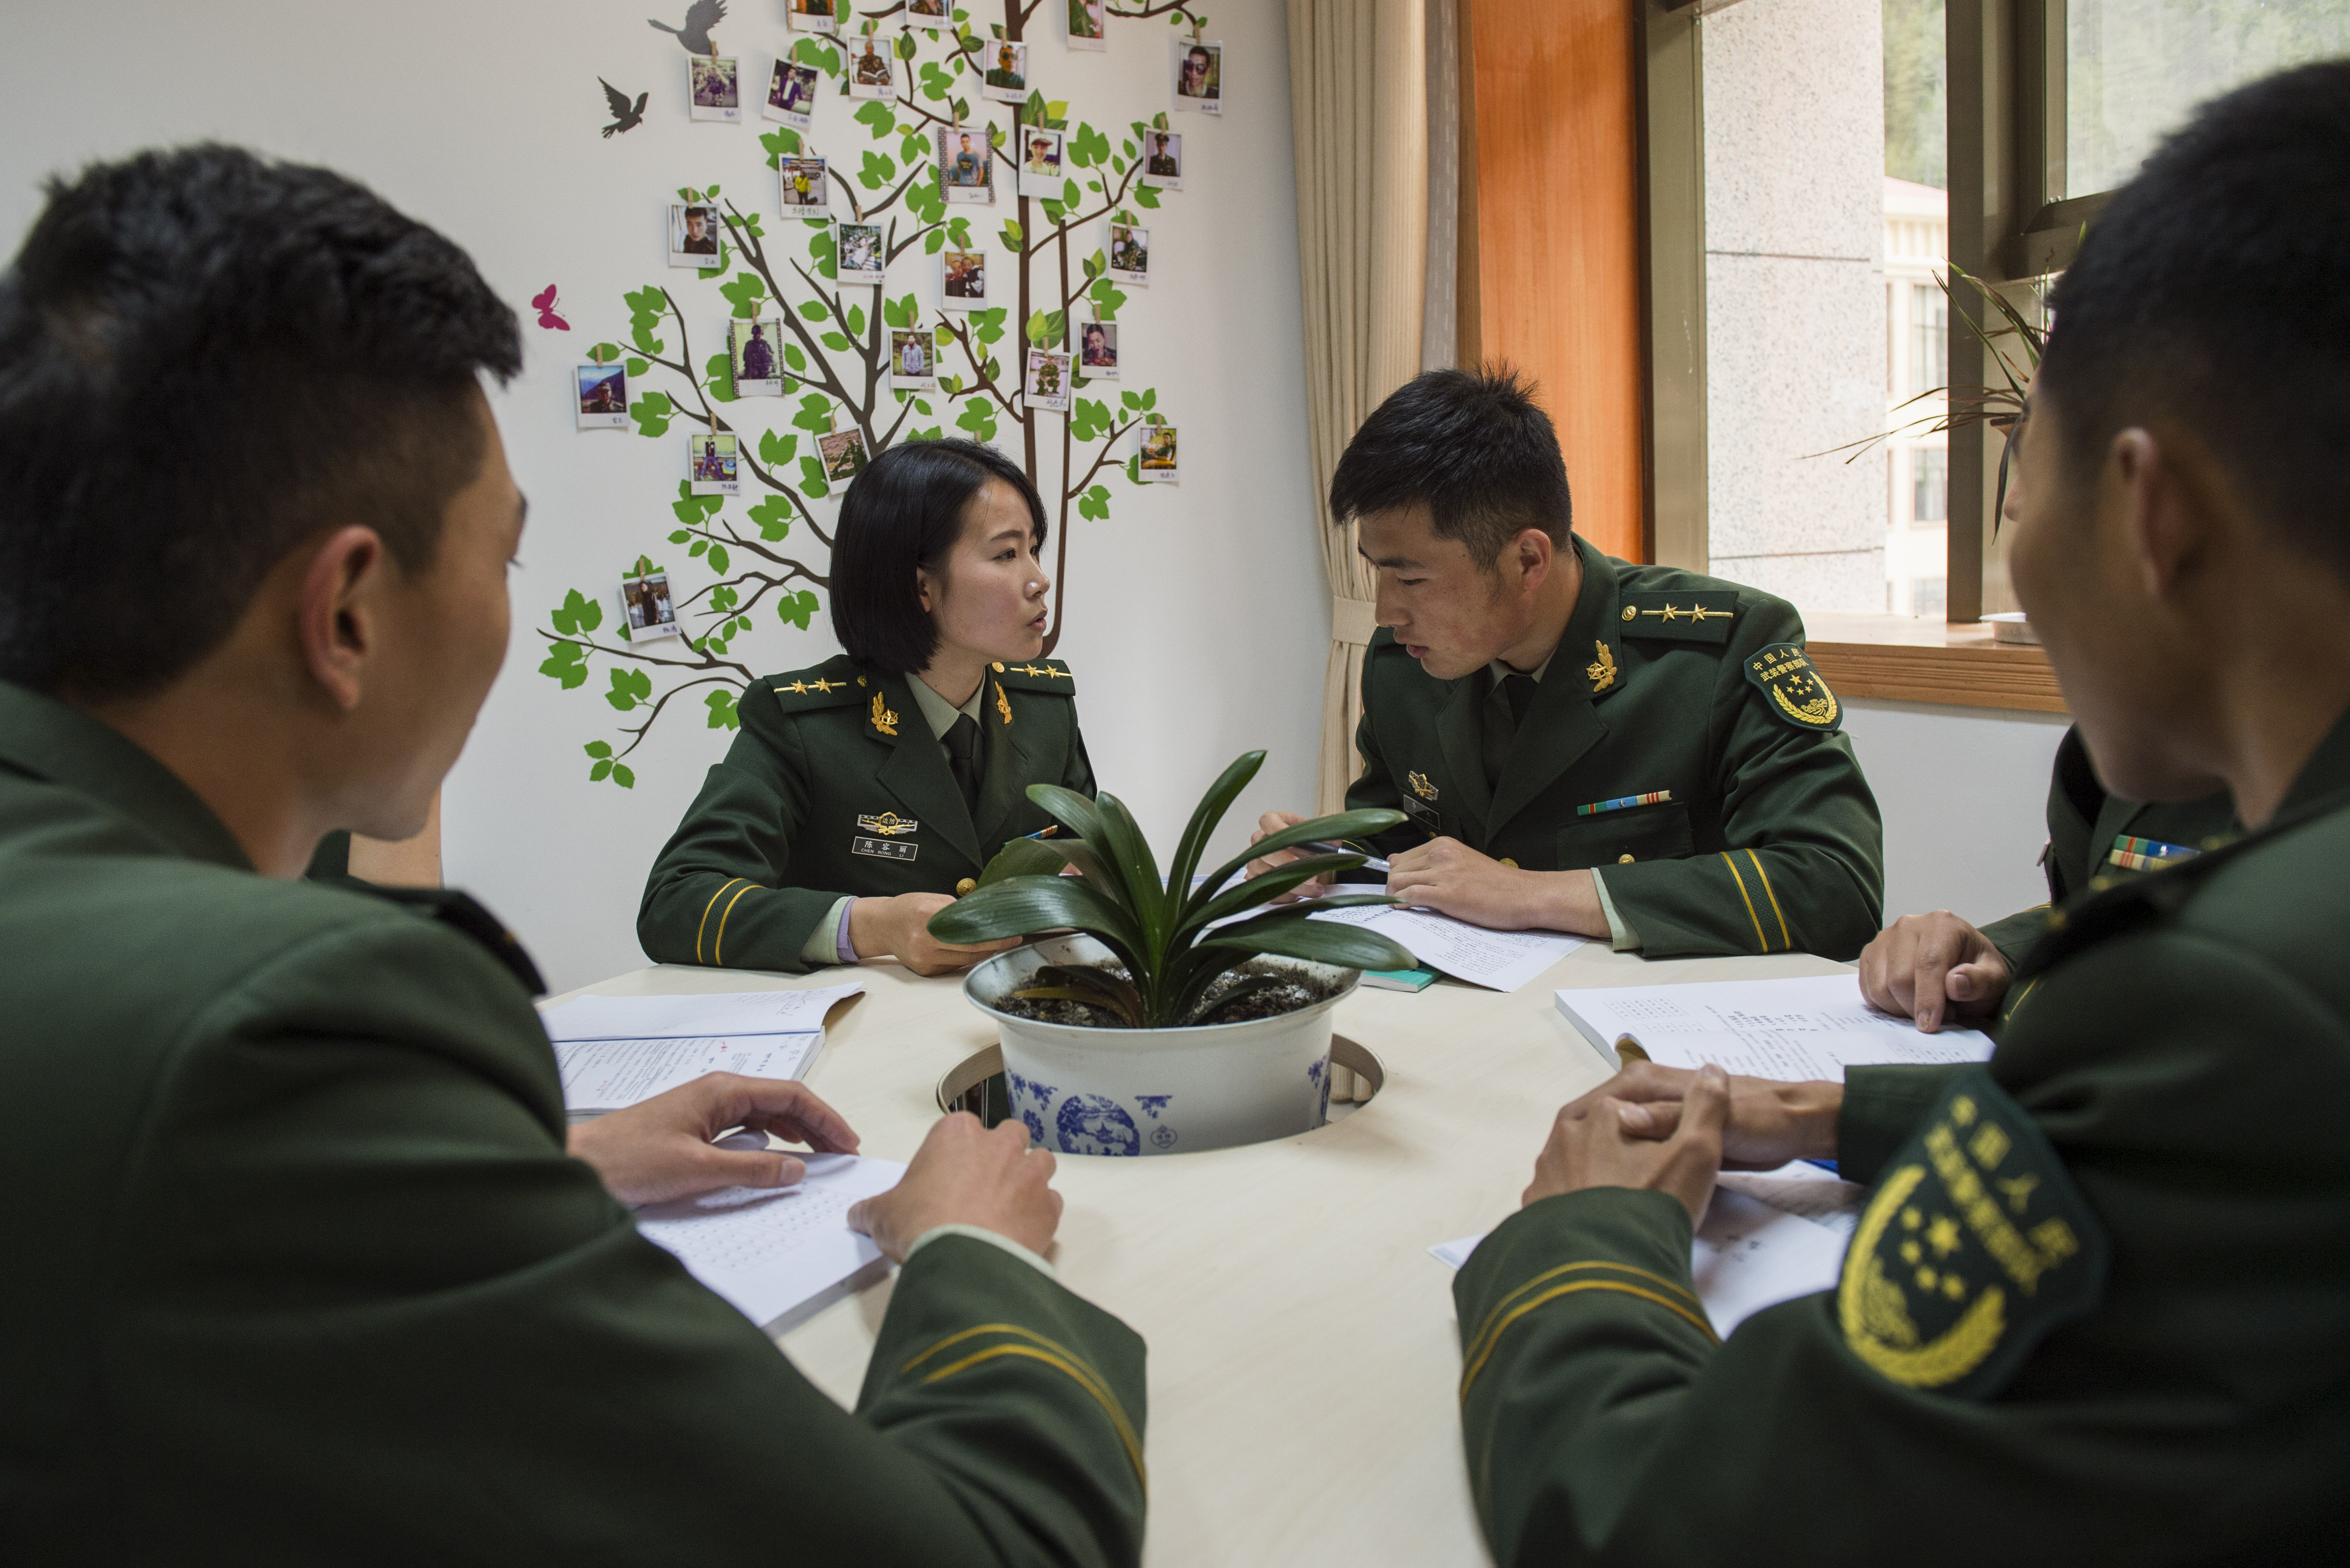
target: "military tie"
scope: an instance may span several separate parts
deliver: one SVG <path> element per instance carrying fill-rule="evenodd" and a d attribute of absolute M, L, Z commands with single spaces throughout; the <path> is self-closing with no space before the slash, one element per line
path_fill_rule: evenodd
<path fill-rule="evenodd" d="M 942 738 L 949 755 L 950 767 L 968 809 L 974 814 L 980 787 L 980 769 L 978 758 L 980 730 L 976 722 L 966 714 L 959 716 Z"/>
<path fill-rule="evenodd" d="M 1529 674 L 1512 674 L 1504 679 L 1503 685 L 1503 694 L 1512 716 L 1513 732 L 1523 728 L 1526 714 L 1535 697 L 1537 687 L 1534 678 Z"/>

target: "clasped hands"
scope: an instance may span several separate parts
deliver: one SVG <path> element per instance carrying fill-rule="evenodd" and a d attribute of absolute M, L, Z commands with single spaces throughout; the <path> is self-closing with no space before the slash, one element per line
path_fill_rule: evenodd
<path fill-rule="evenodd" d="M 859 1138 L 843 1117 L 801 1083 L 712 1073 L 659 1096 L 569 1129 L 567 1152 L 594 1168 L 613 1197 L 631 1205 L 669 1201 L 729 1187 L 777 1188 L 796 1184 L 806 1176 L 805 1161 L 785 1151 L 729 1149 L 713 1141 L 733 1129 L 776 1136 L 820 1153 L 856 1153 Z M 958 1112 L 935 1122 L 897 1188 L 853 1205 L 847 1220 L 898 1262 L 920 1237 L 940 1225 L 968 1224 L 995 1231 L 1041 1255 L 1052 1243 L 1064 1201 L 1048 1185 L 1055 1165 L 1051 1153 L 1031 1149 L 1026 1126 L 1013 1120 L 990 1131 L 973 1116 Z"/>
<path fill-rule="evenodd" d="M 1497 930 L 1548 929 L 1586 936 L 1607 937 L 1610 930 L 1589 871 L 1544 872 L 1507 866 L 1450 837 L 1438 837 L 1391 857 L 1385 891 L 1410 906 L 1424 907 L 1472 924 Z M 1309 819 L 1295 813 L 1266 812 L 1251 843 Z M 1305 853 L 1292 850 L 1251 861 L 1246 873 L 1252 879 Z M 1334 889 L 1326 878 L 1315 877 L 1276 902 L 1326 896 Z"/>
<path fill-rule="evenodd" d="M 1696 1225 L 1702 1220 L 1719 1170 L 1772 1169 L 1798 1158 L 1834 1158 L 1843 1087 L 1824 1082 L 1791 1083 L 1730 1075 L 1712 1064 L 1693 1072 L 1638 1061 L 1558 1113 L 1522 1204 L 1590 1188 L 1617 1187 L 1662 1191 L 1680 1201 Z"/>

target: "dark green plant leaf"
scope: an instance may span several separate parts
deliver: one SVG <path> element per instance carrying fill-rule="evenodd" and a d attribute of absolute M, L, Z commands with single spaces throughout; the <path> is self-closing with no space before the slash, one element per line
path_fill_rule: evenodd
<path fill-rule="evenodd" d="M 1243 753 L 1211 784 L 1188 823 L 1169 869 L 1170 885 L 1188 897 L 1191 877 L 1209 838 L 1243 788 L 1256 775 L 1266 756 L 1264 750 Z"/>
<path fill-rule="evenodd" d="M 1133 973 L 1140 973 L 1141 932 L 1130 919 L 1081 877 L 1014 877 L 963 897 L 933 916 L 926 928 L 940 940 L 956 944 L 976 944 L 1066 929 L 1079 929 L 1105 943 Z"/>
<path fill-rule="evenodd" d="M 1099 834 L 1087 836 L 1098 850 L 1106 850 L 1113 871 L 1125 887 L 1128 904 L 1138 916 L 1146 949 L 1154 963 L 1164 953 L 1172 919 L 1171 902 L 1179 905 L 1181 894 L 1169 888 L 1163 881 L 1156 859 L 1131 813 L 1113 795 L 1103 792 L 1095 802 L 1100 821 Z M 1139 969 L 1136 976 L 1147 997 L 1152 993 L 1152 975 Z"/>
<path fill-rule="evenodd" d="M 1057 875 L 1064 862 L 1063 857 L 1047 846 L 1045 843 L 1033 838 L 1021 837 L 1009 840 L 988 863 L 976 880 L 979 888 L 990 887 L 1014 877 Z"/>
<path fill-rule="evenodd" d="M 1319 876 L 1353 869 L 1362 865 L 1366 857 L 1359 855 L 1307 856 L 1277 867 L 1254 878 L 1243 881 L 1209 897 L 1210 886 L 1202 885 L 1196 906 L 1184 910 L 1174 931 L 1179 940 L 1211 922 L 1230 918 L 1284 895 Z"/>
<path fill-rule="evenodd" d="M 1099 818 L 1094 802 L 1062 786 L 1040 784 L 1029 786 L 1026 792 L 1029 798 L 1078 838 L 1092 842 L 1099 836 Z"/>
<path fill-rule="evenodd" d="M 1211 874 L 1205 888 L 1220 888 L 1252 859 L 1313 841 L 1333 842 L 1365 839 L 1402 823 L 1406 819 L 1400 812 L 1382 808 L 1350 811 L 1312 819 L 1268 836 Z"/>
<path fill-rule="evenodd" d="M 1382 934 L 1355 926 L 1309 919 L 1303 915 L 1283 910 L 1218 930 L 1198 944 L 1202 947 L 1291 957 L 1360 970 L 1392 970 L 1414 967 L 1416 961 L 1410 951 Z"/>

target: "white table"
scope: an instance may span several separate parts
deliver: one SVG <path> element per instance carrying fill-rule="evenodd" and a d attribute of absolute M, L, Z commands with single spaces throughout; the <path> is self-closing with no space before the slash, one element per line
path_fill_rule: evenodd
<path fill-rule="evenodd" d="M 1149 1342 L 1149 1561 L 1155 1564 L 1469 1564 L 1486 1561 L 1468 1495 L 1454 1393 L 1460 1366 L 1449 1271 L 1424 1249 L 1494 1225 L 1514 1210 L 1557 1106 L 1604 1080 L 1608 1065 L 1555 1012 L 1555 988 L 1816 975 L 1849 968 L 1806 955 L 1649 962 L 1590 943 L 1508 995 L 1443 982 L 1417 995 L 1360 989 L 1336 1009 L 1336 1026 L 1381 1060 L 1386 1086 L 1351 1116 L 1301 1137 L 1246 1147 L 1140 1159 L 1061 1158 L 1055 1182 L 1067 1201 L 1053 1258 L 1065 1282 L 1132 1324 Z M 866 1153 L 908 1159 L 936 1116 L 937 1080 L 964 1058 L 995 1043 L 994 1028 L 962 997 L 960 978 L 922 979 L 884 962 L 803 977 L 664 966 L 631 972 L 567 995 L 798 988 L 860 978 L 869 992 L 836 1025 L 806 1081 L 857 1127 Z M 798 1367 L 845 1406 L 853 1403 L 889 1294 L 887 1282 L 828 1308 L 778 1338 Z"/>

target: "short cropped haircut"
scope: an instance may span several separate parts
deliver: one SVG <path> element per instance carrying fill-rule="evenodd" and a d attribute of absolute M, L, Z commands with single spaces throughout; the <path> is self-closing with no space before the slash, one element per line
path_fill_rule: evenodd
<path fill-rule="evenodd" d="M 2054 324 L 2040 368 L 2039 389 L 2061 414 L 2065 467 L 2081 478 L 2095 473 L 2117 431 L 2164 415 L 2196 431 L 2272 534 L 2350 581 L 2350 62 L 2334 61 L 2282 73 L 2213 99 L 2166 141 L 2093 223 L 2077 260 L 2054 288 Z"/>
<path fill-rule="evenodd" d="M 505 379 L 521 367 L 517 323 L 460 248 L 341 175 L 211 144 L 138 155 L 48 182 L 46 203 L 0 283 L 0 557 L 9 567 L 0 603 L 0 679 L 91 701 L 141 694 L 169 683 L 225 640 L 266 576 L 305 540 L 350 523 L 375 527 L 403 572 L 430 567 L 449 498 L 479 474 L 484 446 L 473 405 L 480 370 Z"/>
<path fill-rule="evenodd" d="M 940 645 L 936 625 L 919 601 L 918 569 L 942 575 L 947 556 L 960 536 L 968 505 L 990 480 L 1000 480 L 1017 491 L 1033 519 L 1035 545 L 1041 550 L 1047 530 L 1040 495 L 1024 470 L 993 447 L 953 439 L 902 443 L 883 450 L 852 482 L 843 500 L 832 554 L 831 615 L 837 638 L 851 659 L 889 671 L 915 671 L 927 666 Z"/>
<path fill-rule="evenodd" d="M 1328 497 L 1334 523 L 1426 502 L 1437 536 L 1461 540 L 1480 566 L 1493 570 L 1506 544 L 1527 527 L 1541 529 L 1561 550 L 1566 547 L 1572 526 L 1572 497 L 1554 428 L 1523 377 L 1504 364 L 1472 370 L 1445 369 L 1425 372 L 1391 394 L 1361 425 L 1336 465 Z"/>

